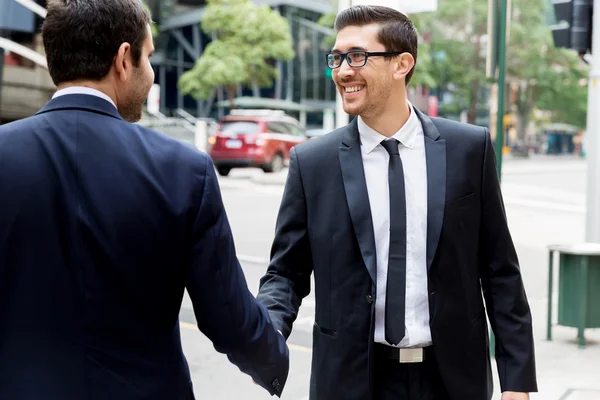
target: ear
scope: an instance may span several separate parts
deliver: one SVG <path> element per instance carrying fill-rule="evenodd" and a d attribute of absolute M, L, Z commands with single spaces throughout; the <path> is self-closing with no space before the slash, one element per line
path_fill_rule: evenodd
<path fill-rule="evenodd" d="M 398 56 L 397 61 L 394 65 L 394 69 L 393 76 L 395 80 L 400 80 L 406 77 L 406 76 L 413 68 L 415 64 L 414 57 L 409 53 L 403 53 Z"/>
<path fill-rule="evenodd" d="M 119 80 L 126 81 L 129 71 L 132 67 L 131 58 L 131 48 L 130 44 L 125 42 L 121 44 L 116 55 L 114 59 L 114 63 L 115 71 Z"/>

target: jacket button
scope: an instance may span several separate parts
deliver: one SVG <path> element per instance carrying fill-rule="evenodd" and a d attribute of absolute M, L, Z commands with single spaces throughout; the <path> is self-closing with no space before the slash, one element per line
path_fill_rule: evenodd
<path fill-rule="evenodd" d="M 373 299 L 372 295 L 366 295 L 366 300 L 368 304 L 372 304 L 373 303 Z"/>

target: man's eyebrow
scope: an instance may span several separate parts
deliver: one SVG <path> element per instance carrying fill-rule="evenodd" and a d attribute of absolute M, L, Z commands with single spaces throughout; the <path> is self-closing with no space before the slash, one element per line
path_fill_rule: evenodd
<path fill-rule="evenodd" d="M 358 46 L 353 46 L 348 50 L 349 52 L 354 51 L 367 51 L 366 48 Z M 331 52 L 334 53 L 342 53 L 340 50 L 332 49 Z"/>

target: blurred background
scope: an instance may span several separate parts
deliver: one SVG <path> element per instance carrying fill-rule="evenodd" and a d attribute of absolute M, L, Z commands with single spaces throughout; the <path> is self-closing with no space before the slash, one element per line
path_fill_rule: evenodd
<path fill-rule="evenodd" d="M 583 242 L 600 242 L 600 121 L 600 105 L 589 89 L 598 90 L 599 60 L 592 69 L 593 5 L 592 0 L 428 0 L 416 1 L 386 0 L 408 14 L 418 28 L 420 39 L 417 67 L 409 93 L 410 102 L 426 114 L 489 127 L 494 139 L 507 215 L 518 254 L 533 315 L 540 391 L 532 399 L 555 400 L 600 400 L 600 248 Z M 251 290 L 255 292 L 268 264 L 276 217 L 284 187 L 291 146 L 327 133 L 351 119 L 342 112 L 325 58 L 335 39 L 333 25 L 336 13 L 359 0 L 145 0 L 154 20 L 153 31 L 156 51 L 151 61 L 156 77 L 140 123 L 208 152 L 214 161 L 241 263 Z M 56 91 L 48 73 L 39 32 L 45 13 L 45 0 L 0 0 L 0 125 L 33 115 Z M 209 342 L 197 331 L 191 303 L 186 296 L 181 311 L 181 331 L 198 398 L 221 399 L 268 399 L 268 395 L 228 363 L 225 356 L 216 353 Z M 315 303 L 312 293 L 304 301 L 289 342 L 292 357 L 290 377 L 282 398 L 293 400 L 308 400 L 312 335 Z"/>
<path fill-rule="evenodd" d="M 336 1 L 316 0 L 227 0 L 145 0 L 155 22 L 156 53 L 152 59 L 157 87 L 151 94 L 149 112 L 142 123 L 158 126 L 152 119 L 163 117 L 179 119 L 182 126 L 200 117 L 212 126 L 235 108 L 280 110 L 297 119 L 305 130 L 332 129 L 336 110 L 336 91 L 323 58 L 333 44 L 333 23 L 337 9 Z M 588 66 L 575 50 L 555 47 L 551 28 L 558 22 L 551 0 L 510 0 L 507 29 L 505 98 L 503 122 L 505 152 L 525 156 L 531 153 L 584 155 Z M 420 34 L 419 58 L 414 80 L 410 88 L 410 101 L 425 113 L 490 127 L 494 136 L 496 127 L 497 91 L 496 78 L 485 73 L 491 47 L 488 0 L 441 0 L 433 5 L 434 11 L 411 14 Z M 44 67 L 15 51 L 4 50 L 0 97 L 0 122 L 7 122 L 34 114 L 49 98 L 55 90 Z M 44 6 L 44 0 L 0 0 L 0 36 L 43 55 L 40 35 L 41 17 L 19 3 L 32 3 Z M 177 121 L 170 120 L 169 130 L 176 134 Z M 186 137 L 185 127 L 180 134 Z"/>

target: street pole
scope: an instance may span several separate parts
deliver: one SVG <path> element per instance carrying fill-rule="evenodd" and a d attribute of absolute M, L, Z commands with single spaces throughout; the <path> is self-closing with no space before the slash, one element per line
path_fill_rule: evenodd
<path fill-rule="evenodd" d="M 497 41 L 497 48 L 494 53 L 489 56 L 496 56 L 497 62 L 496 67 L 498 68 L 497 91 L 497 107 L 496 130 L 496 135 L 494 148 L 496 156 L 496 163 L 498 179 L 501 180 L 501 174 L 504 140 L 504 117 L 505 82 L 506 38 L 507 16 L 507 0 L 490 0 L 494 3 L 491 6 L 491 12 L 495 14 L 488 19 L 488 23 L 495 23 L 497 30 L 493 33 Z M 495 359 L 495 335 L 490 328 L 490 357 Z M 495 69 L 493 64 L 495 60 L 491 59 L 490 73 L 494 73 Z"/>
<path fill-rule="evenodd" d="M 498 89 L 497 119 L 496 124 L 496 131 L 495 148 L 497 163 L 497 172 L 499 180 L 501 180 L 501 176 L 502 160 L 504 144 L 504 113 L 505 91 L 505 71 L 506 49 L 506 37 L 507 15 L 507 0 L 500 0 L 500 16 L 498 22 L 498 59 L 498 79 L 497 83 Z"/>
<path fill-rule="evenodd" d="M 588 164 L 587 194 L 586 241 L 589 242 L 600 243 L 600 183 L 598 182 L 600 179 L 600 119 L 599 115 L 600 105 L 600 0 L 594 0 L 591 70 L 589 78 L 588 91 L 586 146 L 586 156 Z"/>
<path fill-rule="evenodd" d="M 2 107 L 2 99 L 3 81 L 4 57 L 5 53 L 4 49 L 0 46 L 0 125 L 2 125 L 2 114 L 3 116 Z M 1 37 L 3 33 L 1 29 L 0 32 L 0 37 Z"/>

